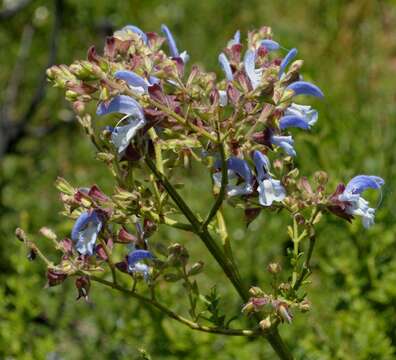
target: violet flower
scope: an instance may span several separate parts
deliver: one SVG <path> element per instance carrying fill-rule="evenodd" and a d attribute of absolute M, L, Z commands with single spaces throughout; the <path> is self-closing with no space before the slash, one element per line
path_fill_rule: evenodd
<path fill-rule="evenodd" d="M 252 86 L 254 90 L 260 85 L 261 81 L 262 73 L 262 69 L 256 69 L 255 64 L 256 55 L 256 51 L 249 49 L 245 54 L 244 61 L 244 65 L 245 71 L 250 80 Z"/>
<path fill-rule="evenodd" d="M 253 160 L 255 164 L 257 176 L 257 179 L 259 186 L 258 190 L 259 194 L 259 203 L 263 206 L 271 206 L 274 201 L 281 202 L 286 196 L 286 191 L 285 189 L 279 180 L 272 179 L 272 178 L 269 174 L 270 162 L 267 156 L 266 156 L 257 150 L 253 152 Z"/>
<path fill-rule="evenodd" d="M 240 32 L 241 31 L 237 30 L 236 33 L 235 33 L 233 38 L 227 43 L 227 47 L 230 48 L 234 45 L 239 44 L 240 44 Z"/>
<path fill-rule="evenodd" d="M 294 141 L 292 137 L 293 136 L 285 136 L 271 135 L 271 142 L 272 144 L 280 147 L 290 156 L 294 157 L 296 156 L 296 152 L 293 146 L 294 145 Z"/>
<path fill-rule="evenodd" d="M 91 211 L 86 211 L 81 214 L 76 221 L 74 225 L 71 233 L 71 237 L 75 244 L 75 248 L 80 254 L 89 256 L 93 255 L 96 242 L 98 236 L 103 226 L 103 222 L 100 216 L 96 210 Z"/>
<path fill-rule="evenodd" d="M 275 51 L 279 49 L 280 47 L 279 43 L 278 43 L 275 41 L 269 39 L 265 39 L 260 42 L 260 45 L 265 47 L 268 51 Z"/>
<path fill-rule="evenodd" d="M 368 201 L 361 197 L 361 193 L 369 188 L 379 190 L 384 185 L 384 181 L 382 178 L 375 176 L 362 175 L 358 175 L 352 179 L 346 186 L 344 191 L 338 196 L 338 200 L 342 201 L 347 203 L 345 207 L 345 213 L 352 215 L 361 216 L 363 225 L 366 229 L 370 227 L 374 224 L 375 209 L 369 207 Z"/>
<path fill-rule="evenodd" d="M 233 79 L 233 75 L 232 71 L 231 66 L 225 54 L 223 53 L 221 53 L 218 58 L 220 65 L 225 74 L 226 78 L 228 81 L 232 81 Z"/>

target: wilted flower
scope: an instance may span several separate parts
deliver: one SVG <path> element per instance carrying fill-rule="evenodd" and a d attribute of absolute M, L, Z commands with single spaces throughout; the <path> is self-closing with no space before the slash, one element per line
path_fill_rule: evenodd
<path fill-rule="evenodd" d="M 365 199 L 360 196 L 362 192 L 370 188 L 374 189 L 379 190 L 384 183 L 384 181 L 382 178 L 375 176 L 362 175 L 358 175 L 352 179 L 346 186 L 343 192 L 338 195 L 338 200 L 345 203 L 345 211 L 347 214 L 361 216 L 363 225 L 366 228 L 368 228 L 374 224 L 375 209 L 369 207 L 369 203 Z"/>
<path fill-rule="evenodd" d="M 75 244 L 75 248 L 80 254 L 89 256 L 93 255 L 96 242 L 98 236 L 103 226 L 103 222 L 100 215 L 99 215 L 98 211 L 94 210 L 92 211 L 86 211 L 82 213 L 76 221 L 74 225 L 71 233 L 71 237 Z"/>
<path fill-rule="evenodd" d="M 272 179 L 268 172 L 269 172 L 270 164 L 269 159 L 265 155 L 260 152 L 256 150 L 253 154 L 253 159 L 255 164 L 259 186 L 258 190 L 259 194 L 259 201 L 262 206 L 271 206 L 274 201 L 282 201 L 286 196 L 286 191 L 282 184 L 277 180 Z"/>

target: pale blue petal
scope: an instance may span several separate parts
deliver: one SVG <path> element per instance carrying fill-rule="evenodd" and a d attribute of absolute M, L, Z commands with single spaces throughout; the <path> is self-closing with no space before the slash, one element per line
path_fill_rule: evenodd
<path fill-rule="evenodd" d="M 279 74 L 279 80 L 285 71 L 286 69 L 286 68 L 290 62 L 294 59 L 298 52 L 296 48 L 292 48 L 294 49 L 291 49 L 282 61 L 280 65 Z"/>
<path fill-rule="evenodd" d="M 291 136 L 279 136 L 273 135 L 271 138 L 271 143 L 282 148 L 287 154 L 295 158 L 296 154 L 296 153 L 293 146 L 294 142 Z"/>
<path fill-rule="evenodd" d="M 310 126 L 312 126 L 317 122 L 318 118 L 318 112 L 310 106 L 306 105 L 302 105 L 293 103 L 286 109 L 285 114 L 285 116 L 292 115 L 298 116 L 304 118 L 309 125 Z"/>
<path fill-rule="evenodd" d="M 103 224 L 100 218 L 95 211 L 90 212 L 83 212 L 76 221 L 73 227 L 71 234 L 72 240 L 76 243 L 75 246 L 76 250 L 81 254 L 90 256 L 93 255 L 97 237 L 102 228 Z"/>
<path fill-rule="evenodd" d="M 271 178 L 267 178 L 259 182 L 259 186 L 258 190 L 259 194 L 259 203 L 263 206 L 271 206 L 274 201 L 278 202 L 283 201 L 286 196 L 286 191 L 285 189 L 279 180 L 275 180 Z"/>
<path fill-rule="evenodd" d="M 278 42 L 272 40 L 266 39 L 261 41 L 261 45 L 265 47 L 268 51 L 275 51 L 279 49 L 280 47 L 279 43 L 276 43 Z"/>
<path fill-rule="evenodd" d="M 130 142 L 134 137 L 139 129 L 143 128 L 146 123 L 145 118 L 135 118 L 137 119 L 130 120 L 127 125 L 119 126 L 115 127 L 111 135 L 111 140 L 112 142 L 118 150 L 118 153 L 121 154 L 128 146 Z"/>
<path fill-rule="evenodd" d="M 138 116 L 144 116 L 143 111 L 139 103 L 131 97 L 123 95 L 118 95 L 111 100 L 110 103 L 106 104 L 103 102 L 100 103 L 96 110 L 97 115 L 104 115 L 115 112 L 119 113 L 132 115 L 137 117 Z"/>
<path fill-rule="evenodd" d="M 179 52 L 177 48 L 175 40 L 171 32 L 167 26 L 166 25 L 162 25 L 161 28 L 162 31 L 165 35 L 167 39 L 168 44 L 172 57 L 179 57 Z"/>
<path fill-rule="evenodd" d="M 260 70 L 256 70 L 255 66 L 256 52 L 253 50 L 248 50 L 245 55 L 244 60 L 244 65 L 245 71 L 251 82 L 253 89 L 256 89 L 259 84 L 260 84 L 261 80 L 261 72 Z"/>
<path fill-rule="evenodd" d="M 139 28 L 133 25 L 128 25 L 124 27 L 123 30 L 128 30 L 133 32 L 139 35 L 142 39 L 145 44 L 147 44 L 148 39 L 146 34 Z"/>
<path fill-rule="evenodd" d="M 147 81 L 139 75 L 132 71 L 121 70 L 123 71 L 119 71 L 115 72 L 114 77 L 118 79 L 126 81 L 128 84 L 134 87 L 142 87 L 147 93 L 148 86 Z"/>
<path fill-rule="evenodd" d="M 267 156 L 263 154 L 259 151 L 255 150 L 253 153 L 253 160 L 256 168 L 257 178 L 260 181 L 267 177 L 268 177 L 268 173 L 270 168 L 270 162 Z"/>
<path fill-rule="evenodd" d="M 221 53 L 218 58 L 220 64 L 223 71 L 224 71 L 226 78 L 228 81 L 232 81 L 233 79 L 233 75 L 231 67 L 229 62 L 225 54 L 223 53 Z"/>
<path fill-rule="evenodd" d="M 291 127 L 295 127 L 307 130 L 311 127 L 310 126 L 308 122 L 305 118 L 299 116 L 291 115 L 286 115 L 288 116 L 283 116 L 280 120 L 279 125 L 281 130 Z"/>
<path fill-rule="evenodd" d="M 375 176 L 361 175 L 359 175 L 350 180 L 345 189 L 345 193 L 346 192 L 354 194 L 360 194 L 367 189 L 371 188 L 374 189 L 379 189 L 384 185 L 384 181 L 382 178 Z"/>
<path fill-rule="evenodd" d="M 294 93 L 295 96 L 300 95 L 309 95 L 322 98 L 324 95 L 320 88 L 315 85 L 308 82 L 302 81 L 298 81 L 289 85 L 286 89 L 289 90 L 293 90 L 295 94 Z"/>

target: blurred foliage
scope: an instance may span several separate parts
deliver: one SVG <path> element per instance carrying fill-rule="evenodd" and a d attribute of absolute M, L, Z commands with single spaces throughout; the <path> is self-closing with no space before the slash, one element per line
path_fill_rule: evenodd
<path fill-rule="evenodd" d="M 332 185 L 358 174 L 377 174 L 385 179 L 386 185 L 377 218 L 377 225 L 365 232 L 358 220 L 350 225 L 329 217 L 319 230 L 319 240 L 314 256 L 314 274 L 309 291 L 313 311 L 296 317 L 291 326 L 283 326 L 280 331 L 298 359 L 393 359 L 396 355 L 396 223 L 396 206 L 393 189 L 396 183 L 395 79 L 396 65 L 396 8 L 392 0 L 337 0 L 275 1 L 247 0 L 243 2 L 226 0 L 186 1 L 64 0 L 57 63 L 68 63 L 83 57 L 89 45 L 94 44 L 100 49 L 106 34 L 129 23 L 137 25 L 147 31 L 158 31 L 162 22 L 173 30 L 181 49 L 189 50 L 192 60 L 218 72 L 217 55 L 236 29 L 246 32 L 262 25 L 272 26 L 277 40 L 287 48 L 296 46 L 305 62 L 304 75 L 322 88 L 326 95 L 324 103 L 314 103 L 320 113 L 319 122 L 311 134 L 299 133 L 296 138 L 299 166 L 309 178 L 317 168 L 329 171 Z M 76 292 L 72 283 L 52 289 L 45 289 L 44 266 L 39 263 L 28 263 L 23 248 L 12 235 L 16 226 L 21 225 L 35 236 L 42 225 L 47 224 L 66 237 L 72 226 L 59 216 L 60 206 L 53 183 L 57 175 L 63 176 L 76 185 L 99 184 L 104 190 L 109 189 L 111 179 L 104 168 L 94 160 L 92 147 L 84 138 L 60 92 L 55 89 L 47 89 L 45 96 L 23 137 L 13 149 L 0 160 L 0 358 L 9 359 L 155 359 L 204 358 L 221 359 L 274 358 L 271 349 L 259 342 L 192 332 L 127 298 L 93 287 L 90 304 L 75 301 Z M 23 32 L 28 26 L 33 29 L 32 42 L 21 74 L 22 80 L 13 112 L 17 114 L 24 111 L 48 62 L 48 45 L 53 29 L 54 5 L 50 0 L 32 1 L 12 17 L 0 20 L 0 45 L 1 49 L 0 96 L 4 100 L 12 78 Z M 287 245 L 286 220 L 274 214 L 261 215 L 245 233 L 241 213 L 228 208 L 234 249 L 245 280 L 264 287 L 270 282 L 264 268 L 270 261 L 281 260 Z M 215 282 L 228 313 L 239 313 L 241 304 L 197 239 L 189 238 L 171 229 L 164 229 L 155 240 L 167 244 L 170 239 L 186 243 L 192 248 L 193 259 L 206 261 L 206 271 L 197 278 L 207 293 Z M 211 198 L 203 193 L 210 179 L 201 179 L 199 170 L 186 170 L 192 180 L 186 187 L 185 194 L 197 209 L 203 209 Z M 162 297 L 176 309 L 182 308 L 181 289 L 171 287 Z M 3 7 L 11 6 L 18 1 L 3 0 Z M 38 242 L 46 247 L 45 239 Z"/>

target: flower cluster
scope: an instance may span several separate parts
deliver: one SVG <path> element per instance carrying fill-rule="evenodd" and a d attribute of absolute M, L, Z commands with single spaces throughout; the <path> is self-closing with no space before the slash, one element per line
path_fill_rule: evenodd
<path fill-rule="evenodd" d="M 373 225 L 375 211 L 361 195 L 367 188 L 380 189 L 384 182 L 380 177 L 362 175 L 356 176 L 345 186 L 341 183 L 333 194 L 327 191 L 328 175 L 322 171 L 315 173 L 312 184 L 300 174 L 294 163 L 297 152 L 291 129 L 308 131 L 318 122 L 318 112 L 304 102 L 310 97 L 321 99 L 324 95 L 319 87 L 302 79 L 300 72 L 303 64 L 302 60 L 296 60 L 297 49 L 287 50 L 273 39 L 272 31 L 268 26 L 249 33 L 246 42 L 242 43 L 240 32 L 236 33 L 218 57 L 221 76 L 203 70 L 195 65 L 190 66 L 187 51 L 179 52 L 176 42 L 168 27 L 162 26 L 163 36 L 128 25 L 107 38 L 103 53 L 99 54 L 94 47 L 89 48 L 87 60 L 77 61 L 69 66 L 53 66 L 46 72 L 51 83 L 66 90 L 66 98 L 71 101 L 81 123 L 97 150 L 97 158 L 108 166 L 117 183 L 112 195 L 106 195 L 95 185 L 90 188 L 75 188 L 60 178 L 57 184 L 67 216 L 75 221 L 69 237 L 60 241 L 50 236 L 64 256 L 59 266 L 48 263 L 48 285 L 57 285 L 70 276 L 78 276 L 76 283 L 80 297 L 86 298 L 92 279 L 104 283 L 93 274 L 109 266 L 113 280 L 113 287 L 118 286 L 117 274 L 126 273 L 133 279 L 133 290 L 140 279 L 153 291 L 160 281 L 182 281 L 189 292 L 190 314 L 195 318 L 199 293 L 197 284 L 189 279 L 201 271 L 203 263 L 199 261 L 187 268 L 188 252 L 181 244 L 173 244 L 167 249 L 156 248 L 149 239 L 162 225 L 189 231 L 199 236 L 227 275 L 245 302 L 244 313 L 263 313 L 267 317 L 259 323 L 263 330 L 275 326 L 281 321 L 292 322 L 291 310 L 294 306 L 304 311 L 309 308 L 307 298 L 296 293 L 310 274 L 309 264 L 312 248 L 302 265 L 301 241 L 308 238 L 313 248 L 315 235 L 314 228 L 323 213 L 331 212 L 349 221 L 355 216 L 362 216 L 365 228 Z M 273 286 L 273 294 L 266 294 L 257 287 L 248 294 L 244 291 L 227 240 L 222 250 L 213 238 L 212 231 L 227 239 L 221 208 L 224 201 L 245 211 L 247 224 L 253 221 L 261 211 L 275 210 L 289 213 L 293 221 L 288 233 L 295 246 L 289 255 L 293 273 L 287 281 Z M 213 181 L 214 203 L 206 217 L 194 214 L 172 184 L 172 178 L 179 168 L 195 162 L 203 164 Z M 217 330 L 224 319 L 218 316 L 218 309 L 212 303 L 209 307 Z M 95 121 L 88 111 L 91 102 L 96 108 Z M 181 212 L 189 223 L 176 221 Z"/>

